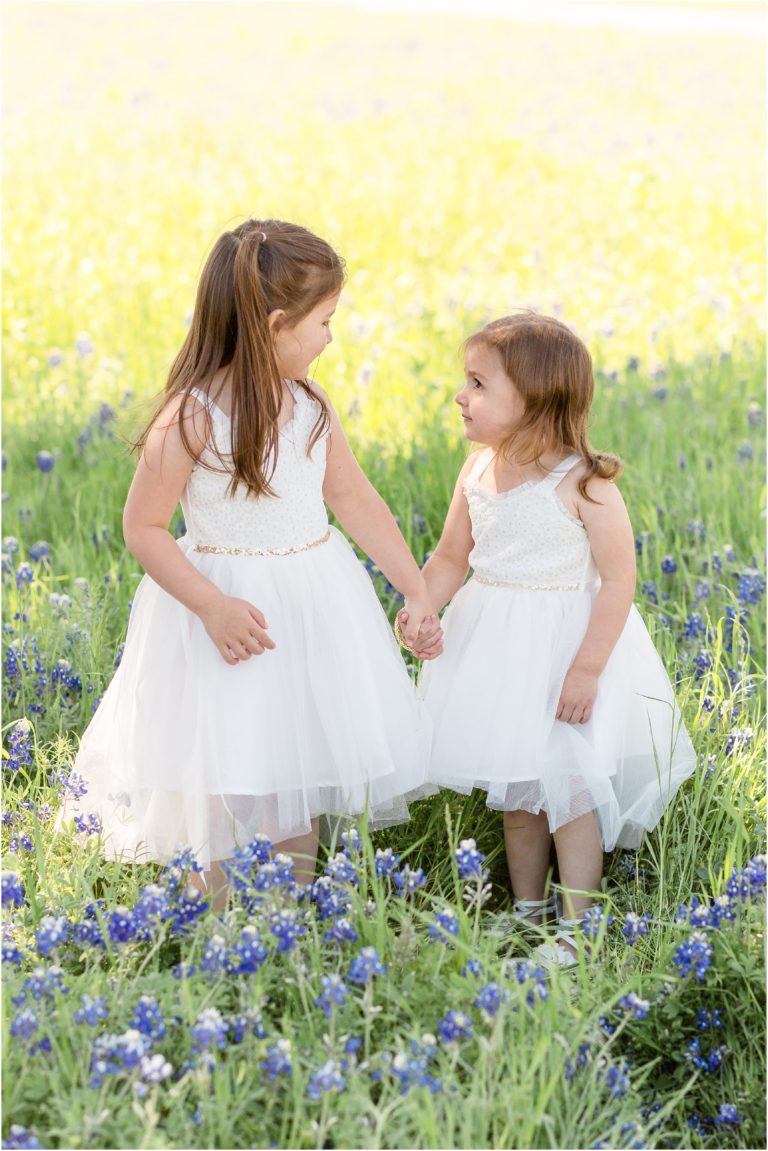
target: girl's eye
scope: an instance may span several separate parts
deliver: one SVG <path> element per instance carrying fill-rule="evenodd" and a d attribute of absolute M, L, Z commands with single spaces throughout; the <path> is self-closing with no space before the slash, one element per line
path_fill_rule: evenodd
<path fill-rule="evenodd" d="M 473 383 L 476 388 L 482 389 L 483 385 L 480 381 L 475 378 L 473 378 Z"/>

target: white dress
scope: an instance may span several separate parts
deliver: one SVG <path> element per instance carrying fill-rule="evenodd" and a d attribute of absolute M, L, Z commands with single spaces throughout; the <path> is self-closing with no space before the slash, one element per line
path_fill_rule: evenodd
<path fill-rule="evenodd" d="M 572 455 L 540 482 L 532 481 L 502 493 L 490 493 L 478 482 L 494 453 L 482 451 L 464 485 L 475 545 L 468 559 L 474 575 L 458 592 L 444 616 L 444 655 L 424 666 L 419 687 L 435 725 L 429 777 L 439 784 L 467 794 L 474 787 L 486 789 L 490 808 L 547 813 L 551 831 L 589 811 L 597 813 L 604 849 L 639 846 L 644 829 L 653 828 L 682 781 L 694 772 L 697 759 L 682 720 L 667 673 L 635 606 L 600 678 L 592 719 L 585 725 L 572 725 L 555 719 L 562 684 L 585 633 L 600 583 L 584 525 L 565 509 L 556 488 L 580 457 Z"/>
<path fill-rule="evenodd" d="M 191 847 L 202 866 L 229 856 L 261 832 L 275 842 L 310 831 L 310 819 L 323 813 L 358 814 L 367 809 L 375 826 L 408 819 L 406 799 L 437 790 L 423 786 L 432 727 L 400 656 L 392 631 L 366 571 L 342 534 L 329 525 L 322 493 L 328 436 L 306 451 L 319 406 L 296 384 L 294 419 L 280 431 L 277 466 L 271 481 L 277 497 L 248 497 L 242 484 L 233 499 L 225 494 L 230 476 L 196 465 L 180 499 L 188 532 L 177 544 L 193 565 L 226 594 L 248 600 L 264 613 L 277 648 L 231 667 L 223 660 L 199 619 L 145 574 L 135 594 L 122 661 L 82 739 L 74 767 L 89 787 L 78 809 L 100 813 L 107 856 L 124 860 L 169 860 L 179 847 Z M 215 441 L 223 454 L 230 451 L 230 419 L 201 392 L 196 397 L 210 406 Z M 208 448 L 202 462 L 217 462 Z"/>

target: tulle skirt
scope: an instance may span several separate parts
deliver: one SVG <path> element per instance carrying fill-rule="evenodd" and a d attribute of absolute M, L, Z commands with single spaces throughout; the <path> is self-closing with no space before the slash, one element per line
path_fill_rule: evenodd
<path fill-rule="evenodd" d="M 682 720 L 667 673 L 641 618 L 634 606 L 600 680 L 592 718 L 585 725 L 572 725 L 555 719 L 562 683 L 586 632 L 595 593 L 509 589 L 470 580 L 456 595 L 444 618 L 445 654 L 423 667 L 419 689 L 435 724 L 429 778 L 440 785 L 467 794 L 476 786 L 487 791 L 490 808 L 546 813 L 551 831 L 592 810 L 596 814 L 604 848 L 640 846 L 643 830 L 653 828 L 684 779 L 694 772 L 697 758 Z"/>
<path fill-rule="evenodd" d="M 224 662 L 198 618 L 145 575 L 134 599 L 122 661 L 81 743 L 74 767 L 89 787 L 77 810 L 99 813 L 108 857 L 126 860 L 169 860 L 180 847 L 191 847 L 202 866 L 227 857 L 260 833 L 276 842 L 308 832 L 313 818 L 322 814 L 356 815 L 367 811 L 374 827 L 407 820 L 408 800 L 437 791 L 425 783 L 432 723 L 417 695 L 369 578 L 345 538 L 332 527 L 329 542 L 311 550 L 279 557 L 237 556 L 194 552 L 186 538 L 178 542 L 190 561 L 226 594 L 249 600 L 264 613 L 276 649 L 232 667 Z"/>

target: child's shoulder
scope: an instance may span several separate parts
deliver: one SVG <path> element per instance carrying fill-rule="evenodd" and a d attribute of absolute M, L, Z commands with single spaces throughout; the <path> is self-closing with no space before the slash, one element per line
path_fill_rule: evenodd
<path fill-rule="evenodd" d="M 150 438 L 165 440 L 169 434 L 180 438 L 182 431 L 186 449 L 196 456 L 203 451 L 210 436 L 211 414 L 210 403 L 206 401 L 205 395 L 194 388 L 189 394 L 179 392 L 169 397 L 155 417 L 150 428 Z"/>
<path fill-rule="evenodd" d="M 457 486 L 463 485 L 464 481 L 470 478 L 473 472 L 483 459 L 489 458 L 493 454 L 491 449 L 487 447 L 482 447 L 470 453 L 462 466 L 457 479 Z"/>

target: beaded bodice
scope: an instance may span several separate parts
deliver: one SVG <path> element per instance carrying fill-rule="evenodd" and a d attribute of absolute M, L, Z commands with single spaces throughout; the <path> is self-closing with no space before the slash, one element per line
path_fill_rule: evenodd
<path fill-rule="evenodd" d="M 474 547 L 469 556 L 469 564 L 480 581 L 547 590 L 574 590 L 595 585 L 597 574 L 585 526 L 567 511 L 557 493 L 557 487 L 571 468 L 581 460 L 577 455 L 570 456 L 540 481 L 530 481 L 506 492 L 492 493 L 480 485 L 480 477 L 493 459 L 493 451 L 487 448 L 479 456 L 463 486 L 469 507 Z"/>
<path fill-rule="evenodd" d="M 234 496 L 227 493 L 231 473 L 223 471 L 214 451 L 207 447 L 191 474 L 180 498 L 190 543 L 212 549 L 294 550 L 319 540 L 328 530 L 328 518 L 322 494 L 327 448 L 327 435 L 320 436 L 307 456 L 307 447 L 320 407 L 299 385 L 290 384 L 294 399 L 294 417 L 280 430 L 276 465 L 270 484 L 276 495 L 253 497 L 241 483 Z M 212 432 L 216 447 L 226 461 L 231 452 L 230 417 L 210 401 L 206 393 L 195 390 L 194 395 L 210 411 Z"/>

